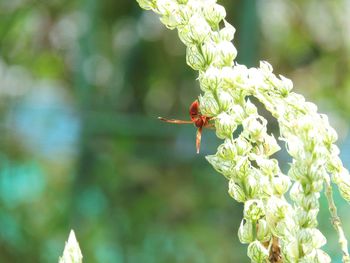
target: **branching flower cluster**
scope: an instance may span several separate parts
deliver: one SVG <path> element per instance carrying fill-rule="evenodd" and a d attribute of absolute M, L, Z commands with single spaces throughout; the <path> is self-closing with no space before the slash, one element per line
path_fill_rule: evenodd
<path fill-rule="evenodd" d="M 177 29 L 180 40 L 187 46 L 186 59 L 188 65 L 199 72 L 199 84 L 203 93 L 199 98 L 201 113 L 215 121 L 216 136 L 223 140 L 215 155 L 207 156 L 207 160 L 216 170 L 227 178 L 229 183 L 229 193 L 236 201 L 244 203 L 243 217 L 238 233 L 240 241 L 248 244 L 248 255 L 253 262 L 331 262 L 330 258 L 321 248 L 326 242 L 324 235 L 317 229 L 320 195 L 324 186 L 329 205 L 333 224 L 338 233 L 343 256 L 343 262 L 350 262 L 346 241 L 332 196 L 331 181 L 337 185 L 344 199 L 350 201 L 350 174 L 343 166 L 338 156 L 340 150 L 334 144 L 337 139 L 336 131 L 329 125 L 327 116 L 317 113 L 317 107 L 292 91 L 293 85 L 290 80 L 282 76 L 276 76 L 273 72 L 272 66 L 266 62 L 261 62 L 259 68 L 248 68 L 233 62 L 238 52 L 232 43 L 236 29 L 225 20 L 226 10 L 214 0 L 137 0 L 142 8 L 152 10 L 160 15 L 161 22 L 170 29 Z M 293 159 L 287 175 L 282 173 L 277 160 L 270 157 L 280 149 L 275 137 L 267 132 L 267 120 L 258 113 L 257 108 L 248 98 L 256 97 L 278 121 L 280 130 L 280 140 L 284 141 L 288 152 Z M 288 203 L 284 195 L 289 192 L 292 204 Z"/>

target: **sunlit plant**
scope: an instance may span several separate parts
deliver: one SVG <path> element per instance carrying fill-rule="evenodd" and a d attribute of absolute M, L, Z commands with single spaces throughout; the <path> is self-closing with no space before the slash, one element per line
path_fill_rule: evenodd
<path fill-rule="evenodd" d="M 319 113 L 315 104 L 305 101 L 304 97 L 291 91 L 293 87 L 292 81 L 280 75 L 276 76 L 271 65 L 263 60 L 258 68 L 248 68 L 235 62 L 237 51 L 233 43 L 235 28 L 225 20 L 226 10 L 214 0 L 136 0 L 142 8 L 152 10 L 160 15 L 161 22 L 169 29 L 177 29 L 180 40 L 186 45 L 186 60 L 188 65 L 199 72 L 198 79 L 202 93 L 199 97 L 199 109 L 202 116 L 208 117 L 215 127 L 217 137 L 223 140 L 216 153 L 206 157 L 211 165 L 228 179 L 229 193 L 236 201 L 244 203 L 243 217 L 238 233 L 239 241 L 248 244 L 247 254 L 252 262 L 331 262 L 330 258 L 321 248 L 328 241 L 318 228 L 319 199 L 322 190 L 327 197 L 332 223 L 337 232 L 344 262 L 350 262 L 346 240 L 332 195 L 332 182 L 337 185 L 343 198 L 350 201 L 350 176 L 338 156 L 339 150 L 335 143 L 338 135 L 329 124 L 327 116 Z M 280 135 L 278 139 L 284 142 L 292 160 L 287 174 L 282 174 L 278 161 L 270 157 L 280 149 L 275 137 L 267 132 L 267 120 L 257 112 L 257 107 L 248 99 L 255 96 L 278 121 Z M 285 194 L 289 194 L 292 204 L 286 200 Z"/>

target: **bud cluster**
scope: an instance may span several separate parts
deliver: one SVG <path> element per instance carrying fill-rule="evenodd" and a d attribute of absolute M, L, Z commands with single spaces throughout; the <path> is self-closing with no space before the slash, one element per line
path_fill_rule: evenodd
<path fill-rule="evenodd" d="M 340 150 L 333 144 L 337 139 L 337 134 L 330 126 L 326 116 L 317 113 L 317 107 L 292 91 L 293 83 L 287 78 L 273 74 L 272 66 L 266 62 L 261 62 L 259 68 L 248 68 L 233 62 L 238 52 L 232 43 L 235 31 L 234 27 L 225 21 L 226 10 L 214 0 L 137 0 L 142 8 L 151 9 L 160 15 L 160 20 L 169 28 L 178 30 L 179 38 L 187 46 L 186 59 L 188 65 L 199 72 L 199 84 L 203 93 L 199 98 L 201 114 L 211 118 L 214 123 L 217 137 L 225 141 L 218 148 L 217 153 L 206 157 L 215 169 L 229 180 L 229 193 L 236 201 L 244 203 L 244 214 L 238 235 L 241 243 L 248 243 L 248 255 L 253 262 L 265 262 L 269 257 L 273 246 L 279 246 L 282 259 L 286 262 L 330 262 L 329 256 L 319 248 L 326 243 L 325 236 L 316 228 L 320 194 L 331 173 L 333 182 L 337 184 L 343 197 L 350 202 L 350 174 L 343 166 L 338 156 Z M 251 103 L 248 96 L 256 97 L 278 121 L 280 129 L 280 140 L 285 141 L 288 152 L 293 159 L 288 175 L 282 173 L 276 160 L 270 157 L 280 149 L 274 136 L 267 132 L 267 121 L 259 114 L 255 105 Z M 294 205 L 289 204 L 284 197 L 291 187 L 290 195 Z M 342 247 L 344 258 L 348 255 L 347 248 Z"/>

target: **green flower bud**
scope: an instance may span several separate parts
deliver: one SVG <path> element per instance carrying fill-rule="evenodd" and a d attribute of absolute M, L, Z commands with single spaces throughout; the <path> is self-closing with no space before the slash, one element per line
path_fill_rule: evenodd
<path fill-rule="evenodd" d="M 318 224 L 317 219 L 317 215 L 319 211 L 319 209 L 311 209 L 307 211 L 304 211 L 302 208 L 298 207 L 296 213 L 296 220 L 298 223 L 298 225 L 305 227 L 316 227 Z"/>
<path fill-rule="evenodd" d="M 245 113 L 249 116 L 253 115 L 257 115 L 258 113 L 257 108 L 253 103 L 252 104 L 248 98 L 244 107 Z"/>
<path fill-rule="evenodd" d="M 207 21 L 212 27 L 212 28 L 216 28 L 220 22 L 222 20 L 225 18 L 226 14 L 225 8 L 223 6 L 216 4 L 205 4 L 203 10 L 203 12 L 204 16 Z"/>
<path fill-rule="evenodd" d="M 244 218 L 252 221 L 255 222 L 259 219 L 261 219 L 265 214 L 265 209 L 263 204 L 261 200 L 260 200 L 254 199 L 256 200 L 249 200 L 245 202 L 244 207 Z"/>
<path fill-rule="evenodd" d="M 290 92 L 293 88 L 293 83 L 290 79 L 283 77 L 285 76 L 279 75 L 281 80 L 281 85 L 278 87 L 280 92 L 283 97 L 286 97 Z"/>
<path fill-rule="evenodd" d="M 208 67 L 211 64 L 215 57 L 217 52 L 217 48 L 212 41 L 206 41 L 202 46 L 202 47 L 201 51 L 206 63 L 205 63 Z"/>
<path fill-rule="evenodd" d="M 204 93 L 204 95 L 199 97 L 200 106 L 200 110 L 202 114 L 206 116 L 211 117 L 215 116 L 219 114 L 219 106 L 217 102 L 212 93 L 213 92 L 208 91 Z"/>
<path fill-rule="evenodd" d="M 171 0 L 157 0 L 157 7 L 156 11 L 161 14 L 165 15 L 173 13 L 178 8 L 178 4 L 175 2 Z"/>
<path fill-rule="evenodd" d="M 231 106 L 230 109 L 229 113 L 235 117 L 237 123 L 240 124 L 242 123 L 246 116 L 246 115 L 243 108 L 239 105 L 237 104 L 235 104 Z"/>
<path fill-rule="evenodd" d="M 252 148 L 251 144 L 242 136 L 239 136 L 236 140 L 235 138 L 236 151 L 237 149 L 237 154 L 243 156 L 250 152 Z"/>
<path fill-rule="evenodd" d="M 236 30 L 235 29 L 232 25 L 228 23 L 224 20 L 224 26 L 219 32 L 220 40 L 227 41 L 232 41 L 234 39 L 234 35 Z"/>
<path fill-rule="evenodd" d="M 223 111 L 227 111 L 233 104 L 233 99 L 230 93 L 226 91 L 219 89 L 217 92 L 218 101 L 220 105 L 221 110 Z"/>
<path fill-rule="evenodd" d="M 262 172 L 266 175 L 272 176 L 277 174 L 279 172 L 279 168 L 278 163 L 276 159 L 267 159 L 260 156 L 257 156 L 256 161 Z"/>
<path fill-rule="evenodd" d="M 231 197 L 237 201 L 240 202 L 244 203 L 246 201 L 246 197 L 244 192 L 242 188 L 238 184 L 233 181 L 235 180 L 230 179 L 229 184 L 229 191 L 228 191 Z"/>
<path fill-rule="evenodd" d="M 253 231 L 253 224 L 251 220 L 247 220 L 243 219 L 241 222 L 238 232 L 238 237 L 241 243 L 243 244 L 247 244 L 253 242 L 254 238 Z"/>
<path fill-rule="evenodd" d="M 237 51 L 232 42 L 226 41 L 222 41 L 217 44 L 217 54 L 215 58 L 214 64 L 217 66 L 221 67 L 225 66 L 229 66 L 229 67 L 233 65 L 233 61 L 236 57 L 237 55 Z"/>
<path fill-rule="evenodd" d="M 184 4 L 183 5 L 187 4 L 188 0 L 178 0 L 176 1 L 180 4 Z"/>
<path fill-rule="evenodd" d="M 260 263 L 261 262 L 266 262 L 268 259 L 269 254 L 267 249 L 258 241 L 253 241 L 255 242 L 250 243 L 248 247 L 248 251 L 247 253 L 252 262 Z"/>
<path fill-rule="evenodd" d="M 217 137 L 222 138 L 220 139 L 230 138 L 237 127 L 237 125 L 234 117 L 230 115 L 225 112 L 222 112 L 216 117 L 215 122 L 216 133 Z"/>
<path fill-rule="evenodd" d="M 211 66 L 203 73 L 201 72 L 199 77 L 200 85 L 201 89 L 204 91 L 212 90 L 212 91 L 217 89 L 221 86 L 222 80 L 221 76 L 221 72 L 218 68 Z"/>
<path fill-rule="evenodd" d="M 142 8 L 146 10 L 155 9 L 156 7 L 156 0 L 136 0 L 140 6 Z"/>
<path fill-rule="evenodd" d="M 243 122 L 244 132 L 248 134 L 250 138 L 254 141 L 258 141 L 262 139 L 266 133 L 266 125 L 267 121 L 260 116 L 257 119 L 256 116 L 255 116 L 247 118 Z"/>
<path fill-rule="evenodd" d="M 273 185 L 274 193 L 281 196 L 286 193 L 291 185 L 291 181 L 289 177 L 281 173 L 278 174 L 278 175 L 273 178 Z"/>
<path fill-rule="evenodd" d="M 179 29 L 179 36 L 182 42 L 187 46 L 193 45 L 197 45 L 203 43 L 205 39 L 209 37 L 211 33 L 211 29 L 207 22 L 198 12 L 198 14 L 194 13 L 190 19 L 187 26 L 184 27 Z"/>
<path fill-rule="evenodd" d="M 261 242 L 266 242 L 270 240 L 271 238 L 271 233 L 267 223 L 266 220 L 262 219 L 259 219 L 257 225 L 257 240 L 259 240 Z"/>
<path fill-rule="evenodd" d="M 186 61 L 189 66 L 196 70 L 201 70 L 205 69 L 207 65 L 205 59 L 196 46 L 192 45 L 192 46 L 187 47 L 186 54 Z"/>
<path fill-rule="evenodd" d="M 210 156 L 206 156 L 207 161 L 212 165 L 215 170 L 222 174 L 227 178 L 230 178 L 232 173 L 232 168 L 233 164 L 232 161 L 223 160 L 223 159 L 215 155 L 208 155 Z"/>
<path fill-rule="evenodd" d="M 232 141 L 231 139 L 225 139 L 224 143 L 219 146 L 217 152 L 217 156 L 225 160 L 235 160 L 235 158 L 237 155 L 237 150 L 236 146 Z"/>

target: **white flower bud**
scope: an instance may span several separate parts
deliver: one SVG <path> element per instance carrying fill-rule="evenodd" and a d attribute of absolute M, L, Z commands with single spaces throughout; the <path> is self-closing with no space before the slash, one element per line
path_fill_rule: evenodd
<path fill-rule="evenodd" d="M 233 115 L 235 117 L 237 124 L 241 124 L 242 123 L 246 116 L 246 115 L 243 108 L 239 104 L 236 104 L 232 105 L 229 112 L 230 112 L 230 115 Z"/>
<path fill-rule="evenodd" d="M 221 42 L 217 44 L 217 54 L 215 58 L 214 64 L 220 67 L 226 66 L 230 67 L 233 65 L 233 61 L 236 57 L 237 55 L 237 51 L 232 42 L 226 41 L 221 41 Z"/>
<path fill-rule="evenodd" d="M 208 66 L 211 64 L 215 57 L 217 52 L 217 48 L 212 41 L 207 41 L 202 45 L 202 49 L 201 47 L 202 54 L 205 60 L 205 64 Z"/>
<path fill-rule="evenodd" d="M 140 6 L 142 8 L 146 10 L 155 9 L 156 5 L 156 0 L 136 0 Z"/>
<path fill-rule="evenodd" d="M 260 61 L 260 65 L 259 66 L 261 70 L 265 75 L 269 75 L 273 72 L 273 68 L 271 64 L 270 64 L 266 61 Z"/>
<path fill-rule="evenodd" d="M 268 250 L 258 241 L 253 241 L 255 242 L 250 243 L 248 247 L 248 251 L 247 253 L 249 257 L 252 261 L 253 262 L 259 263 L 260 262 L 266 262 L 268 258 L 269 254 Z"/>
<path fill-rule="evenodd" d="M 163 15 L 165 15 L 173 13 L 177 10 L 178 6 L 179 5 L 175 2 L 171 0 L 156 0 L 157 4 L 157 12 L 158 12 Z"/>
<path fill-rule="evenodd" d="M 262 138 L 266 133 L 266 125 L 267 121 L 260 116 L 257 119 L 254 115 L 254 117 L 251 117 L 244 120 L 243 123 L 244 132 L 254 141 L 258 141 L 262 139 Z"/>
<path fill-rule="evenodd" d="M 237 201 L 240 202 L 244 203 L 246 201 L 246 197 L 244 192 L 242 188 L 236 183 L 231 179 L 229 182 L 229 191 L 228 191 L 231 197 Z"/>
<path fill-rule="evenodd" d="M 272 176 L 277 174 L 279 172 L 279 168 L 278 163 L 276 159 L 267 159 L 260 156 L 256 156 L 256 161 L 262 172 L 266 175 Z"/>
<path fill-rule="evenodd" d="M 302 228 L 298 234 L 298 239 L 300 245 L 301 245 L 304 254 L 308 254 L 312 252 L 313 250 L 321 247 L 326 244 L 326 239 L 324 236 L 318 229 L 314 228 L 304 228 L 303 230 Z"/>
<path fill-rule="evenodd" d="M 218 27 L 219 22 L 225 18 L 226 14 L 225 8 L 223 6 L 216 4 L 204 4 L 203 9 L 203 13 L 205 18 L 212 27 L 214 28 Z"/>
<path fill-rule="evenodd" d="M 254 238 L 253 231 L 253 225 L 252 221 L 243 219 L 241 222 L 238 232 L 238 237 L 241 243 L 243 244 L 247 244 L 253 242 Z"/>
<path fill-rule="evenodd" d="M 233 163 L 230 161 L 224 160 L 215 155 L 210 155 L 206 156 L 207 161 L 212 165 L 215 170 L 222 174 L 227 178 L 230 178 L 232 173 L 232 169 Z"/>
<path fill-rule="evenodd" d="M 245 202 L 244 207 L 244 218 L 252 221 L 255 222 L 259 219 L 261 219 L 265 214 L 265 209 L 262 201 L 260 200 L 254 199 L 256 200 L 249 200 Z"/>
<path fill-rule="evenodd" d="M 230 138 L 237 127 L 237 124 L 234 117 L 230 115 L 225 112 L 222 112 L 216 117 L 215 122 L 216 133 L 217 137 L 222 138 L 220 139 Z"/>
<path fill-rule="evenodd" d="M 227 20 L 224 20 L 224 27 L 220 30 L 219 35 L 221 40 L 228 41 L 232 41 L 234 38 L 235 31 L 236 31 L 234 27 L 230 24 L 225 21 Z"/>
<path fill-rule="evenodd" d="M 244 106 L 245 113 L 249 116 L 252 115 L 256 115 L 258 114 L 257 107 L 252 103 L 251 103 L 249 99 L 246 102 L 246 104 Z"/>
<path fill-rule="evenodd" d="M 289 177 L 281 173 L 278 174 L 278 175 L 273 178 L 273 187 L 275 194 L 283 196 L 281 195 L 285 194 L 288 191 L 290 186 L 291 186 L 291 181 Z"/>
<path fill-rule="evenodd" d="M 82 263 L 82 259 L 83 257 L 81 253 L 79 245 L 77 241 L 73 230 L 72 229 L 69 235 L 68 241 L 67 241 L 64 249 L 63 256 L 59 259 L 59 263 Z"/>
<path fill-rule="evenodd" d="M 200 86 L 203 91 L 214 90 L 218 89 L 221 85 L 222 81 L 221 75 L 221 71 L 218 68 L 211 66 L 203 73 L 201 71 L 199 79 L 200 83 Z"/>
<path fill-rule="evenodd" d="M 204 95 L 199 97 L 200 107 L 200 113 L 206 116 L 211 117 L 218 115 L 220 110 L 217 102 L 212 93 L 213 92 L 208 91 L 204 93 Z"/>
<path fill-rule="evenodd" d="M 192 17 L 190 19 L 188 25 L 183 28 L 182 27 L 179 31 L 179 36 L 182 41 L 188 46 L 191 45 L 195 45 L 203 43 L 206 38 L 210 37 L 211 29 L 209 25 L 203 17 L 199 14 L 194 13 Z"/>
<path fill-rule="evenodd" d="M 250 170 L 251 172 L 250 167 L 251 165 L 249 160 L 247 156 L 238 156 L 240 157 L 236 157 L 236 165 L 232 168 L 232 172 L 235 178 L 237 178 L 239 180 L 249 180 L 249 183 L 248 183 L 250 186 L 254 184 L 254 189 L 249 188 L 246 191 L 249 196 L 250 197 L 254 196 L 257 191 L 257 183 L 254 177 L 250 176 L 252 177 L 249 179 L 246 178 L 248 177 Z"/>
<path fill-rule="evenodd" d="M 231 139 L 225 139 L 224 143 L 219 146 L 217 152 L 217 156 L 225 160 L 234 160 L 237 155 L 237 147 L 235 143 L 233 143 Z"/>
<path fill-rule="evenodd" d="M 233 99 L 230 93 L 221 89 L 220 88 L 217 92 L 218 101 L 220 105 L 221 110 L 223 111 L 227 111 L 233 104 Z"/>
<path fill-rule="evenodd" d="M 193 45 L 186 48 L 186 61 L 189 66 L 196 70 L 201 70 L 205 69 L 207 65 L 205 59 L 198 49 L 195 45 Z"/>
<path fill-rule="evenodd" d="M 261 242 L 265 242 L 269 241 L 271 237 L 271 233 L 267 223 L 266 220 L 262 219 L 259 219 L 257 225 L 257 237 L 255 238 Z"/>
<path fill-rule="evenodd" d="M 247 139 L 242 136 L 239 136 L 239 137 L 235 139 L 235 143 L 237 152 L 237 154 L 242 156 L 247 155 L 247 153 L 251 151 L 252 147 L 250 143 L 247 140 Z"/>
<path fill-rule="evenodd" d="M 288 95 L 293 88 L 293 83 L 290 79 L 283 77 L 285 76 L 279 75 L 281 80 L 281 85 L 279 86 L 279 90 L 282 96 L 285 97 Z"/>
<path fill-rule="evenodd" d="M 348 176 L 346 177 L 344 177 L 338 180 L 337 186 L 338 186 L 341 195 L 346 201 L 350 201 L 350 177 Z"/>

